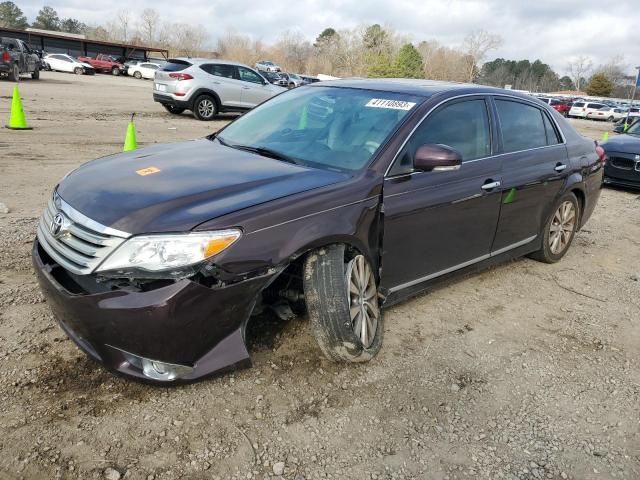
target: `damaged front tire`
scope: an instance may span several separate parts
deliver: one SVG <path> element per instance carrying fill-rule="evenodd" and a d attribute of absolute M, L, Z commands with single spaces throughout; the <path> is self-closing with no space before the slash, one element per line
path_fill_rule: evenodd
<path fill-rule="evenodd" d="M 332 245 L 313 252 L 305 260 L 303 276 L 305 299 L 314 337 L 327 358 L 334 361 L 353 362 L 365 362 L 374 357 L 382 347 L 383 333 L 383 312 L 379 307 L 376 280 L 373 270 L 364 256 L 360 254 L 346 255 L 345 245 Z"/>

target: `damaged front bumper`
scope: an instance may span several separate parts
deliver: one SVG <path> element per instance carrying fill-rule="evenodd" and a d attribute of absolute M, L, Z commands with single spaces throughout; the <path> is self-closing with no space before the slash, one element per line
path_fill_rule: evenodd
<path fill-rule="evenodd" d="M 82 287 L 70 274 L 51 259 L 36 240 L 32 251 L 33 262 L 40 286 L 56 318 L 67 335 L 87 354 L 113 371 L 142 380 L 167 383 L 188 382 L 224 370 L 247 367 L 251 364 L 244 337 L 247 321 L 261 292 L 274 278 L 275 272 L 220 286 L 210 287 L 188 279 L 177 280 L 148 289 L 106 289 L 93 293 Z M 97 282 L 92 276 L 85 276 L 83 280 Z"/>

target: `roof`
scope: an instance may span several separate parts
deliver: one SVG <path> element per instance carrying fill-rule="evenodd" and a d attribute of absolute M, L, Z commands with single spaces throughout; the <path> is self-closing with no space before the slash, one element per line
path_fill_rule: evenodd
<path fill-rule="evenodd" d="M 456 90 L 478 91 L 476 93 L 507 92 L 501 89 L 474 84 L 418 79 L 395 78 L 384 79 L 348 78 L 346 79 L 324 81 L 312 84 L 312 86 L 333 86 L 347 88 L 356 88 L 401 93 L 412 95 L 428 97 L 439 93 Z M 514 96 L 524 96 L 511 91 L 507 91 Z"/>
<path fill-rule="evenodd" d="M 40 31 L 32 31 L 12 28 L 0 27 L 0 31 L 14 33 L 23 35 L 48 38 L 65 40 L 71 42 L 78 42 L 84 44 L 103 45 L 124 48 L 132 50 L 139 50 L 151 52 L 158 52 L 168 54 L 168 49 L 124 43 L 97 40 L 86 38 L 72 38 L 62 32 L 48 33 Z"/>
<path fill-rule="evenodd" d="M 218 63 L 230 65 L 243 66 L 248 66 L 238 62 L 227 60 L 215 58 L 185 57 L 173 57 L 168 60 L 178 60 L 190 63 L 194 65 L 200 65 L 203 63 Z"/>

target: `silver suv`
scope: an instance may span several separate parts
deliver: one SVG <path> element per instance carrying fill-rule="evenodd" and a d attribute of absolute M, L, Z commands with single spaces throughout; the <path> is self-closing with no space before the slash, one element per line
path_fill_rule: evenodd
<path fill-rule="evenodd" d="M 186 110 L 191 110 L 197 119 L 206 121 L 211 120 L 219 113 L 235 111 L 240 112 L 248 110 L 277 94 L 283 92 L 284 88 L 271 84 L 257 72 L 249 67 L 235 62 L 207 59 L 177 58 L 168 60 L 166 65 L 155 73 L 153 97 L 155 101 L 161 103 L 170 113 L 179 114 Z"/>

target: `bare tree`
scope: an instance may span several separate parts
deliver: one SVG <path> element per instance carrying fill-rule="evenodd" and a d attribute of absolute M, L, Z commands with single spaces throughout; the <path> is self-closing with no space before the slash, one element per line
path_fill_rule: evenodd
<path fill-rule="evenodd" d="M 466 81 L 473 82 L 473 81 L 482 61 L 483 61 L 489 51 L 496 49 L 501 46 L 503 41 L 500 35 L 490 33 L 484 30 L 477 30 L 470 33 L 464 40 L 462 50 L 467 56 L 467 76 Z"/>
<path fill-rule="evenodd" d="M 438 42 L 434 40 L 420 42 L 417 47 L 424 60 L 425 70 L 425 78 L 435 80 L 464 82 L 468 80 L 468 58 L 466 54 L 459 49 L 443 46 Z"/>
<path fill-rule="evenodd" d="M 580 91 L 581 82 L 587 74 L 592 68 L 592 62 L 590 58 L 584 55 L 580 55 L 573 60 L 568 63 L 567 68 L 567 72 L 573 81 L 577 91 Z"/>
<path fill-rule="evenodd" d="M 116 20 L 116 25 L 119 25 L 121 34 L 120 37 L 123 42 L 128 42 L 129 38 L 130 21 L 131 19 L 130 14 L 128 10 L 121 10 L 117 13 Z"/>
<path fill-rule="evenodd" d="M 177 23 L 172 26 L 174 32 L 173 45 L 178 55 L 185 56 L 196 56 L 203 51 L 205 44 L 208 39 L 208 34 L 205 28 L 201 25 L 183 24 Z"/>
<path fill-rule="evenodd" d="M 140 19 L 140 27 L 141 35 L 147 45 L 155 45 L 157 34 L 159 27 L 160 17 L 157 11 L 150 8 L 143 9 Z"/>

